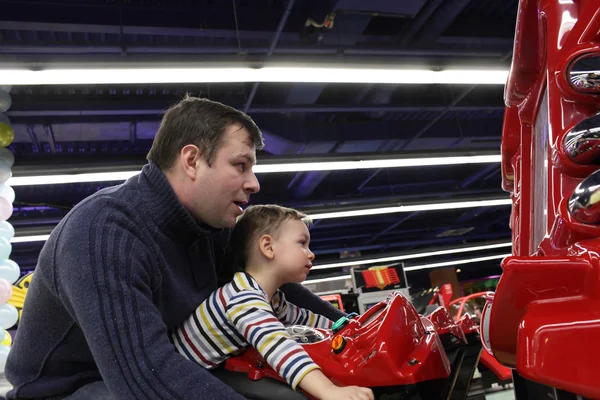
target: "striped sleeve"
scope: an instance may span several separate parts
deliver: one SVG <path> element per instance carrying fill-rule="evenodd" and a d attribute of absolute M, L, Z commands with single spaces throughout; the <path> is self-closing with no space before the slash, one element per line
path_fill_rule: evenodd
<path fill-rule="evenodd" d="M 295 389 L 307 373 L 319 368 L 302 347 L 289 337 L 284 326 L 277 318 L 263 294 L 253 290 L 243 290 L 232 297 L 228 305 L 227 310 L 230 320 L 247 341 L 260 353 L 269 365 Z"/>
<path fill-rule="evenodd" d="M 283 292 L 277 291 L 272 300 L 273 306 L 279 320 L 285 325 L 302 325 L 319 328 L 327 329 L 331 329 L 333 322 L 322 315 L 316 314 L 306 309 L 300 308 L 285 299 Z"/>

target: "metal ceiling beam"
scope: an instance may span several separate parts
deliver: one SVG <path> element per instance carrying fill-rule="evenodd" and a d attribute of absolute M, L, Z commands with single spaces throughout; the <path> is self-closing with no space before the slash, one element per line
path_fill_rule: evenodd
<path fill-rule="evenodd" d="M 460 14 L 465 7 L 472 1 L 470 0 L 446 0 L 437 10 L 435 14 L 427 24 L 427 29 L 422 30 L 422 33 L 416 43 L 418 45 L 423 45 L 435 42 L 447 30 Z"/>
<path fill-rule="evenodd" d="M 279 41 L 281 35 L 296 0 L 288 0 L 288 3 L 278 25 L 277 29 L 265 58 L 271 57 Z M 252 103 L 257 91 L 259 86 L 259 82 L 255 82 L 243 108 L 243 111 L 247 113 Z"/>
<path fill-rule="evenodd" d="M 320 46 L 290 45 L 276 48 L 272 53 L 279 55 L 294 55 L 333 56 L 338 57 L 338 62 L 340 56 L 375 57 L 462 57 L 475 59 L 500 57 L 505 51 L 490 49 L 449 49 L 442 46 L 424 49 L 400 49 L 395 46 L 377 45 L 363 43 L 350 46 L 324 45 Z M 109 45 L 98 43 L 82 43 L 78 45 L 71 43 L 46 44 L 33 42 L 25 43 L 21 41 L 15 42 L 4 40 L 0 46 L 0 53 L 10 54 L 60 55 L 74 54 L 79 56 L 86 55 L 121 55 L 122 47 L 117 44 Z M 239 55 L 239 50 L 238 46 L 200 45 L 193 46 L 185 45 L 142 45 L 128 43 L 127 48 L 127 55 L 136 55 L 168 54 L 177 55 Z M 268 54 L 269 47 L 251 46 L 244 46 L 244 53 L 249 56 Z"/>
<path fill-rule="evenodd" d="M 347 105 L 263 105 L 250 107 L 247 111 L 248 114 L 297 113 L 362 113 L 381 112 L 410 113 L 423 112 L 470 112 L 475 111 L 504 112 L 504 106 L 483 105 L 469 106 L 411 106 L 383 104 L 379 105 L 363 105 L 359 106 Z M 135 109 L 109 108 L 110 106 L 115 107 L 115 102 L 98 103 L 88 102 L 88 107 L 93 104 L 95 108 L 85 109 L 63 109 L 81 105 L 79 100 L 76 105 L 71 102 L 53 102 L 47 106 L 54 105 L 55 109 L 43 109 L 44 105 L 36 102 L 36 110 L 12 109 L 4 113 L 11 118 L 22 118 L 41 117 L 45 118 L 75 116 L 114 116 L 118 115 L 129 116 L 145 115 L 156 116 L 159 120 L 169 104 L 165 100 L 164 107 L 152 109 Z M 28 104 L 14 104 L 22 108 L 26 108 Z M 131 102 L 127 101 L 128 105 L 132 106 Z"/>

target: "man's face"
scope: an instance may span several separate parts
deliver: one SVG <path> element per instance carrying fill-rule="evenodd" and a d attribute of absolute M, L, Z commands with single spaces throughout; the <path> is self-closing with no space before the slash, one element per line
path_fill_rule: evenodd
<path fill-rule="evenodd" d="M 204 157 L 200 161 L 196 179 L 192 190 L 193 206 L 192 214 L 201 221 L 215 228 L 224 228 L 233 227 L 238 216 L 242 214 L 242 208 L 249 200 L 250 195 L 259 191 L 260 186 L 252 168 L 256 161 L 256 152 L 251 142 L 249 132 L 238 124 L 232 124 L 225 130 L 222 144 L 216 153 L 212 165 L 209 166 Z"/>

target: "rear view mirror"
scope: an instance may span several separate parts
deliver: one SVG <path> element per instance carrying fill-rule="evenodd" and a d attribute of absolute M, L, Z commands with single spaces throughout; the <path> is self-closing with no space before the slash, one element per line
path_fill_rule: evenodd
<path fill-rule="evenodd" d="M 584 93 L 600 94 L 600 54 L 590 53 L 577 58 L 574 62 L 572 62 L 567 71 L 567 79 L 575 90 Z"/>

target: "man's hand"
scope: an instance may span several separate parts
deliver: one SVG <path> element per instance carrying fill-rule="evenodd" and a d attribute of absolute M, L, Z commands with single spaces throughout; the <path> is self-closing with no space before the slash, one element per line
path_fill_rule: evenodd
<path fill-rule="evenodd" d="M 339 387 L 335 386 L 335 387 L 328 391 L 326 395 L 320 399 L 323 400 L 374 400 L 374 395 L 371 389 L 362 387 L 355 386 Z"/>

